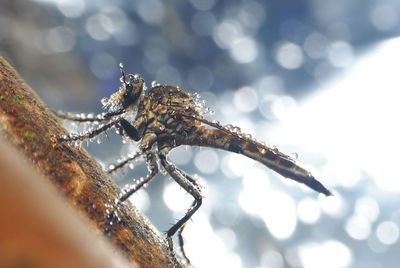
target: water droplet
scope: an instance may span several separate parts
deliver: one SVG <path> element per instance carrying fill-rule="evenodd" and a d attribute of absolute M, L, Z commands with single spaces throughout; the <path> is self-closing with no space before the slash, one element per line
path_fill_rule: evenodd
<path fill-rule="evenodd" d="M 116 166 L 112 164 L 110 165 L 109 165 L 108 169 L 111 170 L 113 170 L 115 167 Z"/>
<path fill-rule="evenodd" d="M 291 155 L 293 160 L 298 160 L 298 153 L 294 152 L 292 152 Z"/>
<path fill-rule="evenodd" d="M 106 106 L 108 102 L 108 98 L 105 98 L 105 97 L 101 99 L 101 104 L 104 106 Z M 98 116 L 99 118 L 99 115 Z"/>
<path fill-rule="evenodd" d="M 251 139 L 252 137 L 252 135 L 247 133 L 243 135 L 245 137 L 243 138 Z"/>
<path fill-rule="evenodd" d="M 120 69 L 124 68 L 124 66 L 122 62 L 119 63 L 119 68 L 122 68 Z"/>
<path fill-rule="evenodd" d="M 262 141 L 261 140 L 260 144 L 266 147 L 267 147 L 267 146 L 266 142 Z"/>
<path fill-rule="evenodd" d="M 154 80 L 154 81 L 151 82 L 151 87 L 155 87 L 160 86 L 162 85 L 158 82 Z"/>
<path fill-rule="evenodd" d="M 232 124 L 228 124 L 224 126 L 225 129 L 231 131 L 233 129 L 233 125 Z"/>
<path fill-rule="evenodd" d="M 130 169 L 134 169 L 134 167 L 135 167 L 133 163 L 130 163 L 129 166 Z"/>
<path fill-rule="evenodd" d="M 234 133 L 239 134 L 241 134 L 241 128 L 236 126 L 234 126 L 231 131 Z"/>

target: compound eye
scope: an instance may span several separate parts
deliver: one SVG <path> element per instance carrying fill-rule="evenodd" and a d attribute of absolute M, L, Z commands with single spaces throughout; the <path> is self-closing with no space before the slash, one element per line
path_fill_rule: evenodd
<path fill-rule="evenodd" d="M 142 78 L 138 75 L 131 75 L 131 74 L 125 76 L 125 84 L 124 82 L 125 87 L 125 91 L 123 95 L 123 105 L 126 107 L 131 104 L 135 102 L 141 95 L 143 91 L 144 82 Z"/>
<path fill-rule="evenodd" d="M 126 95 L 132 94 L 131 93 L 133 89 L 133 88 L 132 84 L 126 84 L 125 87 L 126 87 L 125 94 Z"/>

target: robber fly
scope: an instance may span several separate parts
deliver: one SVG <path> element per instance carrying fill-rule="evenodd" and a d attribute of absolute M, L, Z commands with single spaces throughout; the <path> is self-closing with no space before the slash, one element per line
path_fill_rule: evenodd
<path fill-rule="evenodd" d="M 103 107 L 107 111 L 101 114 L 85 116 L 59 113 L 60 117 L 69 120 L 84 122 L 105 122 L 96 128 L 79 134 L 71 134 L 58 138 L 58 142 L 80 142 L 84 140 L 90 140 L 109 129 L 115 127 L 124 138 L 132 141 L 139 142 L 138 152 L 124 161 L 114 166 L 107 172 L 111 173 L 140 157 L 145 157 L 149 172 L 146 177 L 130 187 L 125 189 L 117 201 L 113 211 L 107 217 L 107 228 L 106 233 L 110 232 L 119 205 L 126 200 L 135 192 L 152 180 L 159 171 L 166 171 L 178 184 L 194 198 L 194 202 L 182 218 L 169 229 L 166 233 L 167 242 L 172 255 L 174 254 L 172 238 L 177 232 L 182 255 L 189 262 L 183 248 L 182 232 L 187 222 L 202 204 L 201 188 L 195 179 L 169 161 L 168 155 L 171 150 L 182 145 L 210 147 L 241 154 L 260 162 L 284 177 L 303 183 L 312 189 L 328 196 L 331 192 L 315 179 L 311 173 L 296 163 L 294 159 L 275 148 L 267 146 L 238 131 L 235 127 L 222 125 L 216 121 L 210 121 L 202 117 L 202 111 L 192 96 L 181 88 L 165 85 L 153 84 L 146 95 L 146 83 L 138 74 L 125 74 L 120 63 L 121 79 L 122 84 L 117 92 L 102 100 Z M 159 167 L 160 162 L 164 170 Z"/>

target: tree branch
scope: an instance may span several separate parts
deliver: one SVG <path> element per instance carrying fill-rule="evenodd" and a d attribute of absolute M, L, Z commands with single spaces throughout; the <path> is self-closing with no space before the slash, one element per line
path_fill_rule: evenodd
<path fill-rule="evenodd" d="M 63 193 L 69 201 L 79 212 L 87 217 L 98 234 L 102 235 L 106 225 L 106 217 L 107 205 L 113 203 L 120 193 L 120 189 L 102 170 L 98 163 L 91 158 L 84 149 L 69 146 L 64 143 L 57 143 L 55 138 L 68 134 L 62 126 L 59 120 L 42 102 L 29 86 L 18 76 L 14 69 L 0 56 L 0 135 L 20 151 L 32 162 L 36 169 Z M 127 201 L 120 208 L 121 222 L 113 226 L 110 240 L 132 263 L 142 267 L 173 267 L 174 263 L 170 256 L 165 241 L 150 223 Z"/>

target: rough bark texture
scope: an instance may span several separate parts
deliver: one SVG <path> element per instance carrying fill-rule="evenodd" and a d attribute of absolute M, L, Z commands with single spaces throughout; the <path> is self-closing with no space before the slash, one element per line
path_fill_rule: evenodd
<path fill-rule="evenodd" d="M 57 143 L 54 137 L 61 136 L 67 133 L 56 116 L 47 108 L 29 86 L 20 78 L 9 64 L 0 56 L 0 135 L 25 155 L 37 170 L 62 192 L 79 212 L 87 217 L 98 234 L 102 235 L 106 224 L 105 217 L 108 204 L 112 204 L 119 195 L 120 189 L 102 170 L 100 166 L 90 157 L 84 149 L 69 146 L 64 143 Z M 133 263 L 141 267 L 173 267 L 174 265 L 169 255 L 165 241 L 146 219 L 126 201 L 120 208 L 121 222 L 113 227 L 110 239 L 115 246 Z"/>

